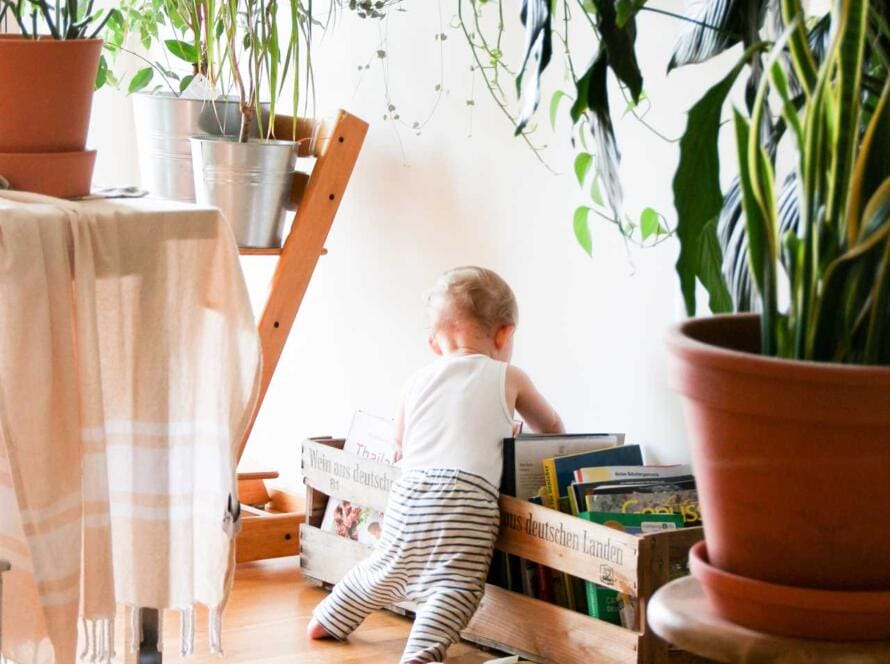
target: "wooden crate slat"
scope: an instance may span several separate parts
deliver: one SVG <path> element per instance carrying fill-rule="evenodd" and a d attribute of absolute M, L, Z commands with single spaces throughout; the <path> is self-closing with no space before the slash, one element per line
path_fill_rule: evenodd
<path fill-rule="evenodd" d="M 401 474 L 399 467 L 358 458 L 352 454 L 325 444 L 320 441 L 308 441 L 303 444 L 302 459 L 302 472 L 305 484 L 329 495 L 380 511 L 385 509 L 388 498 L 388 490 Z"/>
<path fill-rule="evenodd" d="M 326 584 L 336 584 L 348 572 L 350 568 L 370 555 L 373 547 L 319 529 L 303 523 L 300 528 L 300 565 L 304 576 Z M 388 608 L 403 615 L 412 614 L 416 608 L 414 602 L 402 602 Z"/>
<path fill-rule="evenodd" d="M 605 664 L 622 664 L 635 660 L 639 636 L 634 632 L 540 600 L 522 595 L 488 584 L 481 605 L 462 635 L 468 641 L 488 647 L 503 649 L 532 660 L 558 662 L 593 662 Z"/>
<path fill-rule="evenodd" d="M 303 523 L 300 528 L 300 564 L 304 575 L 328 584 L 335 584 L 348 572 L 350 568 L 370 555 L 372 547 L 358 542 Z"/>
<path fill-rule="evenodd" d="M 637 537 L 532 503 L 502 494 L 499 501 L 501 513 L 501 526 L 496 547 L 502 551 L 524 558 L 632 595 L 637 595 L 638 553 L 639 541 Z"/>

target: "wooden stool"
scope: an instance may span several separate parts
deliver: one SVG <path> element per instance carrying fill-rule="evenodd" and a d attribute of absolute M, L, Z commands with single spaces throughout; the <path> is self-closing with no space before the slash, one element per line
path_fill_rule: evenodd
<path fill-rule="evenodd" d="M 684 577 L 665 585 L 655 593 L 648 607 L 648 620 L 650 628 L 666 641 L 685 651 L 720 662 L 754 664 L 773 662 L 785 664 L 884 664 L 890 662 L 890 641 L 845 642 L 798 639 L 765 634 L 729 622 L 712 613 L 698 581 L 691 577 Z"/>

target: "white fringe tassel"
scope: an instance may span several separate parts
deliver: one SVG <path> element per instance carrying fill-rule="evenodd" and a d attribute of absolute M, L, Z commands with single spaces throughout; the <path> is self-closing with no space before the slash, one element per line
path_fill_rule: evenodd
<path fill-rule="evenodd" d="M 159 653 L 163 652 L 164 618 L 164 614 L 163 610 L 158 610 L 157 640 L 157 649 Z"/>
<path fill-rule="evenodd" d="M 220 607 L 215 607 L 209 611 L 209 626 L 208 633 L 210 650 L 212 654 L 223 656 L 223 651 L 221 645 L 222 619 Z"/>
<path fill-rule="evenodd" d="M 191 606 L 180 610 L 181 632 L 180 653 L 182 657 L 190 656 L 194 653 L 195 635 L 195 607 Z"/>
<path fill-rule="evenodd" d="M 142 641 L 142 635 L 141 608 L 137 607 L 128 607 L 129 627 L 128 652 L 133 653 L 138 651 Z"/>
<path fill-rule="evenodd" d="M 81 618 L 81 626 L 83 633 L 83 648 L 79 655 L 79 659 L 100 664 L 110 664 L 115 656 L 114 645 L 114 618 L 91 619 Z"/>

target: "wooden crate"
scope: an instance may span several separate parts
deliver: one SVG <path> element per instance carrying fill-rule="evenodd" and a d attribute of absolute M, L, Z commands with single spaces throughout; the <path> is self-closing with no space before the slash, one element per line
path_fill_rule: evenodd
<path fill-rule="evenodd" d="M 461 635 L 467 641 L 539 662 L 574 663 L 638 663 L 689 662 L 701 660 L 671 648 L 648 629 L 645 619 L 646 605 L 655 590 L 668 581 L 672 563 L 685 560 L 692 545 L 703 537 L 701 528 L 684 529 L 637 537 L 502 494 L 499 500 L 502 524 L 496 545 L 497 549 L 637 597 L 639 628 L 626 629 L 570 610 L 488 584 L 477 614 Z M 399 468 L 362 459 L 342 450 L 343 440 L 327 438 L 304 441 L 302 453 L 302 471 L 307 488 L 306 521 L 300 528 L 301 566 L 306 577 L 324 584 L 335 584 L 354 564 L 369 555 L 372 548 L 319 529 L 329 496 L 381 510 L 385 509 L 389 489 L 400 476 Z M 400 612 L 411 612 L 410 602 L 393 608 Z"/>

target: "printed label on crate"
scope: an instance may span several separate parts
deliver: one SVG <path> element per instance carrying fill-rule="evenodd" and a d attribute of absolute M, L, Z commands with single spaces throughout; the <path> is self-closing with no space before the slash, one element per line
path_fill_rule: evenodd
<path fill-rule="evenodd" d="M 629 594 L 637 594 L 636 571 L 638 549 L 637 538 L 544 507 L 532 505 L 525 501 L 502 495 L 500 500 L 501 520 L 498 548 L 510 553 Z"/>
<path fill-rule="evenodd" d="M 306 484 L 328 495 L 353 502 L 380 510 L 385 508 L 389 490 L 401 475 L 400 468 L 371 460 L 358 459 L 353 455 L 320 443 L 308 441 L 303 444 L 302 463 L 302 473 Z"/>

